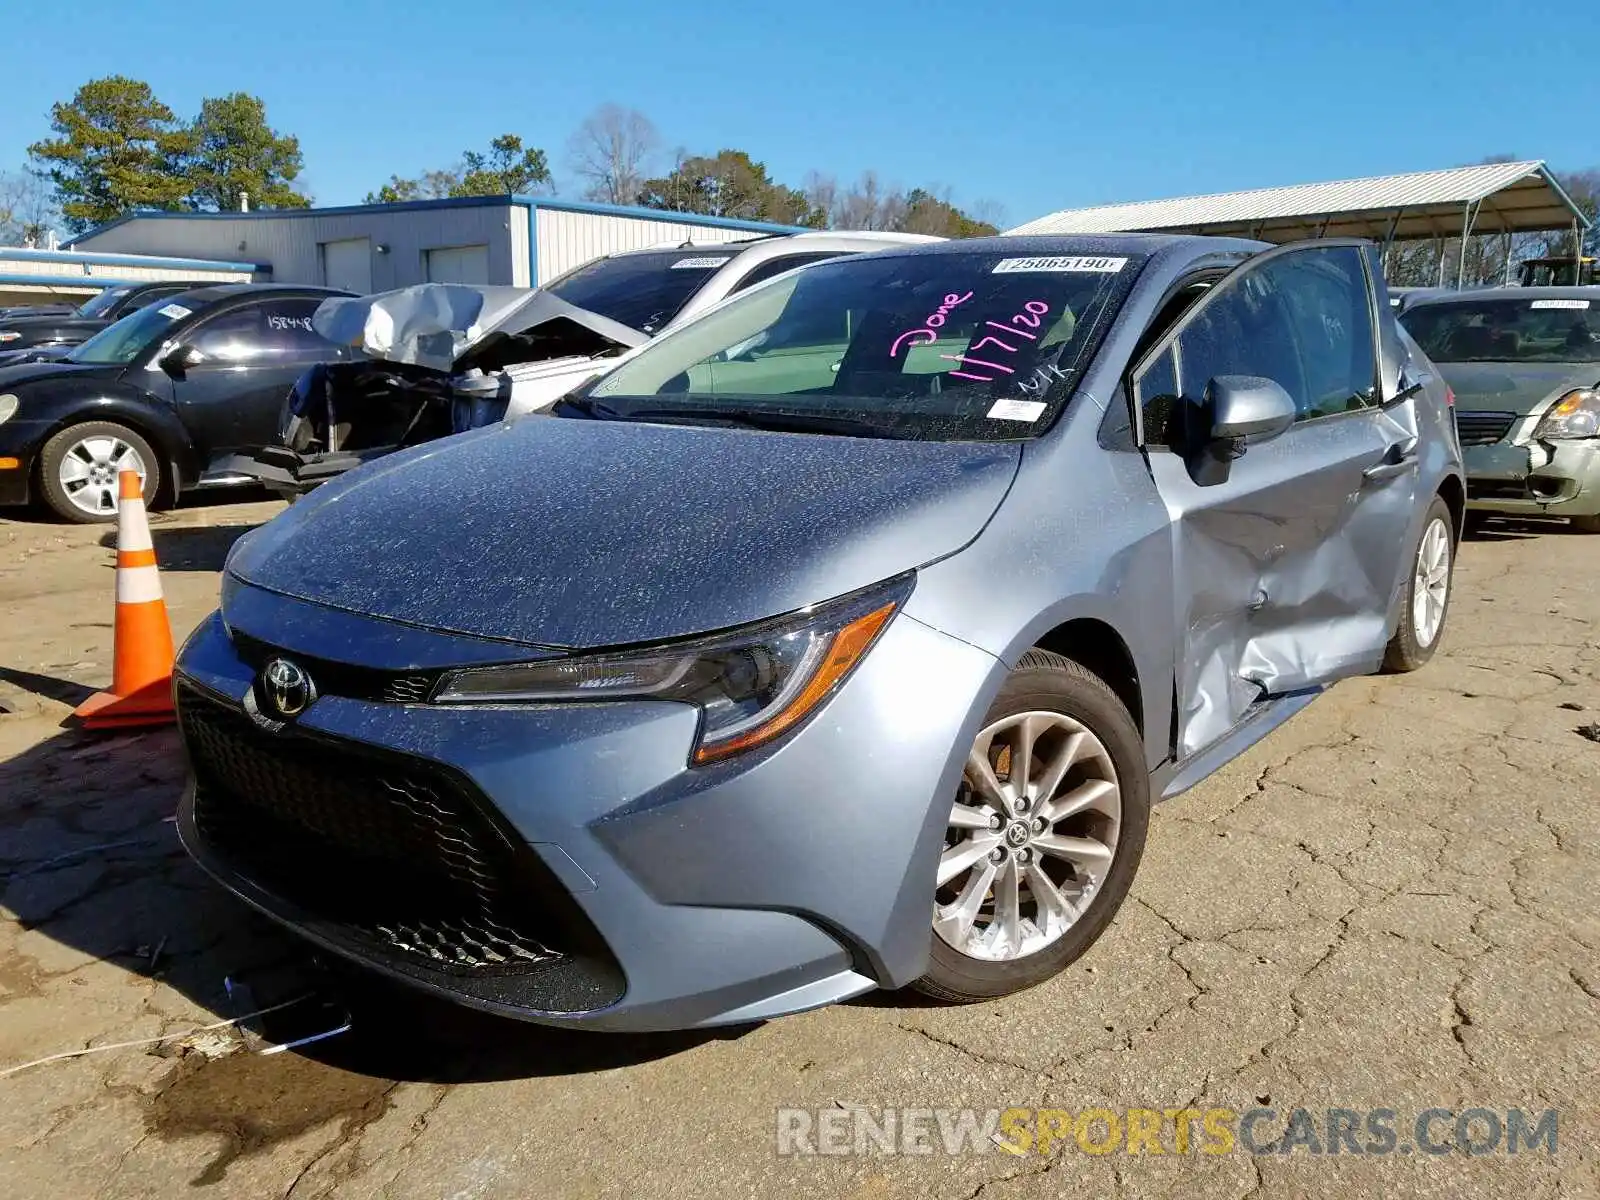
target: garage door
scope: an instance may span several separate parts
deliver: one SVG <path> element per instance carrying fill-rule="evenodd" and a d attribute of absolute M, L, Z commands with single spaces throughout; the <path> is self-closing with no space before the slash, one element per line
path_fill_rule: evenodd
<path fill-rule="evenodd" d="M 488 285 L 489 281 L 488 250 L 487 244 L 431 249 L 426 251 L 426 268 L 428 282 Z"/>
<path fill-rule="evenodd" d="M 324 282 L 327 286 L 343 289 L 363 295 L 373 292 L 371 247 L 369 238 L 356 238 L 322 243 L 322 254 Z"/>

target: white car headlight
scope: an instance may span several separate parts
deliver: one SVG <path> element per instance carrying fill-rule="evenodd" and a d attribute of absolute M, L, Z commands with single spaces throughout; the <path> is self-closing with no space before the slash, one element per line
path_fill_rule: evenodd
<path fill-rule="evenodd" d="M 782 618 L 701 639 L 630 652 L 583 656 L 460 670 L 447 674 L 432 701 L 438 704 L 533 702 L 546 703 L 640 699 L 670 700 L 697 706 L 703 713 L 692 762 L 707 763 L 764 744 L 800 723 L 834 692 L 875 641 L 910 591 L 913 577 L 903 576 L 886 584 Z"/>
<path fill-rule="evenodd" d="M 1581 388 L 1566 393 L 1544 414 L 1533 434 L 1534 440 L 1558 440 L 1592 438 L 1600 434 L 1600 388 Z"/>
<path fill-rule="evenodd" d="M 20 398 L 15 394 L 0 394 L 0 425 L 11 418 L 16 412 L 20 404 Z"/>

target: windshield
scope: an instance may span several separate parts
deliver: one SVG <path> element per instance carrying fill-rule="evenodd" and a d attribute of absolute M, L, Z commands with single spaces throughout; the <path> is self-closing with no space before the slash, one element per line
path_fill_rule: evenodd
<path fill-rule="evenodd" d="M 992 252 L 856 256 L 824 263 L 750 290 L 643 350 L 601 379 L 575 407 L 596 415 L 741 423 L 936 440 L 1001 440 L 1035 436 L 1049 426 L 1071 392 L 1076 371 L 1084 364 L 1144 259 L 1124 257 L 1014 257 Z"/>
<path fill-rule="evenodd" d="M 1404 309 L 1399 319 L 1428 356 L 1437 362 L 1600 362 L 1600 301 L 1574 297 L 1546 297 L 1542 298 L 1500 298 L 1420 304 Z"/>
<path fill-rule="evenodd" d="M 169 327 L 191 314 L 191 309 L 174 300 L 140 309 L 108 326 L 78 346 L 67 356 L 69 361 L 81 364 L 130 364 L 161 338 Z"/>
<path fill-rule="evenodd" d="M 77 309 L 78 315 L 86 317 L 96 317 L 106 313 L 131 292 L 132 287 L 116 287 L 106 289 L 88 300 Z"/>
<path fill-rule="evenodd" d="M 704 248 L 666 252 L 631 253 L 589 263 L 548 284 L 546 290 L 567 302 L 606 317 L 644 333 L 655 334 L 669 322 L 705 281 L 740 251 L 733 248 L 721 252 Z"/>

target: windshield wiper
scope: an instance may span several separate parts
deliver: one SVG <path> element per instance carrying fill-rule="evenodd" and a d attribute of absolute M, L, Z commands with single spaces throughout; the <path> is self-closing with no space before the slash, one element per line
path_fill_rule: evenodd
<path fill-rule="evenodd" d="M 625 419 L 694 424 L 713 423 L 767 431 L 829 433 L 850 436 L 882 438 L 899 438 L 905 436 L 884 425 L 872 421 L 825 413 L 757 412 L 748 409 L 686 408 L 663 408 L 630 408 L 618 415 Z"/>
<path fill-rule="evenodd" d="M 549 410 L 552 415 L 561 416 L 578 416 L 593 419 L 621 419 L 626 415 L 603 403 L 590 398 L 568 395 L 559 399 Z"/>

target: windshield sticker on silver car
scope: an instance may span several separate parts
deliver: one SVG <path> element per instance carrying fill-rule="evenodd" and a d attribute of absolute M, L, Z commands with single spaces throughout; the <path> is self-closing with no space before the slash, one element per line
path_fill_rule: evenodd
<path fill-rule="evenodd" d="M 1071 256 L 1067 257 L 1031 257 L 1002 259 L 993 268 L 992 273 L 1052 272 L 1059 273 L 1118 273 L 1125 267 L 1128 261 L 1126 257 Z"/>
<path fill-rule="evenodd" d="M 1031 423 L 1037 421 L 1047 407 L 1046 402 L 1009 399 L 1003 399 L 995 402 L 986 414 L 989 419 L 1019 421 Z"/>
<path fill-rule="evenodd" d="M 679 260 L 673 263 L 671 269 L 697 268 L 701 269 L 718 267 L 730 261 L 730 257 L 692 257 Z"/>
<path fill-rule="evenodd" d="M 170 303 L 157 310 L 160 314 L 172 320 L 178 320 L 191 315 L 191 310 L 177 303 Z"/>
<path fill-rule="evenodd" d="M 1530 308 L 1535 309 L 1560 309 L 1585 310 L 1589 308 L 1591 302 L 1587 299 L 1540 299 L 1531 301 Z"/>
<path fill-rule="evenodd" d="M 937 340 L 939 335 L 936 331 L 944 326 L 951 310 L 970 299 L 974 293 L 970 291 L 964 295 L 946 294 L 937 310 L 925 318 L 924 325 L 904 332 L 892 343 L 890 353 L 891 358 L 896 357 L 902 343 L 918 334 L 927 334 L 927 342 L 913 342 L 912 345 L 928 344 Z"/>

